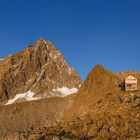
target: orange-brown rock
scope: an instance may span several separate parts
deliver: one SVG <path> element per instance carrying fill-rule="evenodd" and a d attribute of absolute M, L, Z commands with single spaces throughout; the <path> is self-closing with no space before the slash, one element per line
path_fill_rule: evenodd
<path fill-rule="evenodd" d="M 14 55 L 11 55 L 2 60 L 0 60 L 0 101 L 1 103 L 13 98 L 18 94 L 22 93 L 26 93 L 27 91 L 31 91 L 35 94 L 36 98 L 37 96 L 41 97 L 45 97 L 60 96 L 51 89 L 55 89 L 61 87 L 66 87 L 70 88 L 77 87 L 78 89 L 78 85 L 82 82 L 76 71 L 68 65 L 59 51 L 53 45 L 50 41 L 45 41 L 45 40 L 41 38 L 33 45 L 29 45 L 25 50 Z"/>
<path fill-rule="evenodd" d="M 140 72 L 130 71 L 119 73 L 114 73 L 107 70 L 101 65 L 97 65 L 89 74 L 86 79 L 83 83 L 77 94 L 68 97 L 62 98 L 56 98 L 46 99 L 34 101 L 11 105 L 6 107 L 3 106 L 0 111 L 3 127 L 0 128 L 3 132 L 11 132 L 6 136 L 1 137 L 2 140 L 11 139 L 17 139 L 24 140 L 26 139 L 33 140 L 90 140 L 140 140 L 140 85 Z M 123 87 L 124 78 L 130 74 L 134 75 L 138 80 L 138 90 L 136 91 L 126 92 Z M 17 128 L 14 121 L 10 123 L 10 116 L 12 120 L 14 120 L 11 114 L 15 114 L 18 121 L 18 126 Z M 58 116 L 59 120 L 55 126 L 50 124 L 50 127 L 45 127 L 48 121 L 51 123 L 55 121 Z M 23 115 L 24 111 L 30 112 L 30 117 L 29 118 Z M 34 117 L 38 111 L 40 110 L 43 115 L 36 115 L 40 117 Z M 24 123 L 24 121 L 28 121 L 32 126 L 30 130 L 28 123 Z M 5 128 L 3 123 L 6 118 L 7 122 Z M 42 112 L 42 111 L 44 108 L 49 112 Z M 35 121 L 40 119 L 43 116 L 41 122 Z M 13 107 L 14 107 L 18 108 L 15 112 Z M 18 109 L 20 109 L 19 114 L 17 113 Z M 6 112 L 8 112 L 8 116 L 6 116 Z M 48 118 L 44 119 L 48 114 Z M 21 128 L 19 124 L 23 124 Z M 49 113 L 52 115 L 50 118 Z M 46 103 L 43 101 L 49 101 Z M 54 112 L 56 108 L 56 113 Z M 15 105 L 19 105 L 18 107 Z M 21 118 L 18 116 L 22 116 Z M 30 118 L 34 118 L 33 120 Z M 10 130 L 7 128 L 11 128 Z M 38 122 L 38 124 L 35 123 Z"/>
<path fill-rule="evenodd" d="M 133 73 L 139 82 L 140 76 L 139 78 L 140 73 L 132 71 L 116 74 L 109 71 L 104 68 L 100 65 L 97 65 L 89 74 L 87 78 L 82 85 L 79 91 L 75 96 L 74 101 L 70 109 L 67 110 L 67 112 L 64 112 L 64 117 L 57 126 L 44 128 L 40 127 L 36 130 L 30 130 L 32 131 L 27 130 L 24 132 L 16 134 L 17 138 L 24 140 L 25 139 L 32 139 L 36 140 L 37 139 L 52 140 L 56 139 L 57 140 L 139 140 L 140 136 L 140 91 L 125 92 L 122 88 L 122 82 L 124 82 L 124 78 L 130 74 Z"/>

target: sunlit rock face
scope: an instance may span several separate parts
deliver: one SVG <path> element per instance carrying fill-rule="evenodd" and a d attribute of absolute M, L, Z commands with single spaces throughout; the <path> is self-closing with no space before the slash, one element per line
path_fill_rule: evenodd
<path fill-rule="evenodd" d="M 21 52 L 14 54 L 16 55 L 11 55 L 5 58 L 0 60 L 0 102 L 3 103 L 10 103 L 10 101 L 18 102 L 22 101 L 26 101 L 28 100 L 26 96 L 24 98 L 22 94 L 26 95 L 25 94 L 29 92 L 29 91 L 33 93 L 32 95 L 32 99 L 38 99 L 46 97 L 52 97 L 61 96 L 60 92 L 57 91 L 59 90 L 51 90 L 53 89 L 66 88 L 70 90 L 73 88 L 77 89 L 73 93 L 74 93 L 78 90 L 79 84 L 81 84 L 81 80 L 75 69 L 71 68 L 64 59 L 62 55 L 57 48 L 55 48 L 53 44 L 49 41 L 47 41 L 41 38 L 33 45 L 29 45 L 26 49 Z M 22 96 L 17 96 L 15 95 L 19 94 Z M 72 92 L 71 92 L 68 93 L 72 94 Z"/>

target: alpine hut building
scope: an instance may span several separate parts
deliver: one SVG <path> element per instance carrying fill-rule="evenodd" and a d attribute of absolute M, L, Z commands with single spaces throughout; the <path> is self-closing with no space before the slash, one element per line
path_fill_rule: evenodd
<path fill-rule="evenodd" d="M 135 78 L 135 77 L 131 75 L 125 78 L 125 91 L 133 91 L 137 90 L 137 78 Z"/>

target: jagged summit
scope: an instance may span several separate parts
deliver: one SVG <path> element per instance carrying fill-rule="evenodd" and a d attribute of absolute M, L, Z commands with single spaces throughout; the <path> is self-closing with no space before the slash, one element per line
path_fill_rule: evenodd
<path fill-rule="evenodd" d="M 36 47 L 47 46 L 45 45 L 49 42 L 50 44 L 50 41 L 43 39 L 45 38 L 40 37 L 35 43 L 34 46 Z"/>
<path fill-rule="evenodd" d="M 22 100 L 27 100 L 35 99 L 34 96 L 38 96 L 36 98 L 48 97 L 57 96 L 63 96 L 76 92 L 79 84 L 81 83 L 81 80 L 76 71 L 68 65 L 61 53 L 54 46 L 50 41 L 45 41 L 44 39 L 40 38 L 34 45 L 30 45 L 24 50 L 1 61 L 0 66 L 0 99 L 1 101 L 5 101 L 14 99 L 15 100 L 17 98 L 16 102 L 18 102 L 19 98 L 21 99 L 22 97 Z M 26 97 L 30 96 L 31 98 L 32 99 L 27 99 L 21 96 L 25 95 Z M 16 95 L 20 95 L 18 94 L 22 95 L 18 98 Z"/>
<path fill-rule="evenodd" d="M 42 37 L 41 37 L 35 42 L 44 42 L 42 43 L 47 42 L 45 41 L 47 40 Z"/>

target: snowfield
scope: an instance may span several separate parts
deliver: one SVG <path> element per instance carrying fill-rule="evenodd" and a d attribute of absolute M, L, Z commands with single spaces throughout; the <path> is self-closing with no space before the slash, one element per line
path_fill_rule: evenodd
<path fill-rule="evenodd" d="M 52 89 L 53 92 L 57 92 L 61 94 L 61 96 L 64 96 L 62 97 L 67 96 L 75 93 L 79 90 L 78 89 L 74 87 L 75 88 L 61 87 L 63 88 Z"/>
<path fill-rule="evenodd" d="M 13 104 L 14 103 L 18 101 L 18 100 L 22 100 L 27 101 L 38 100 L 42 98 L 40 97 L 34 97 L 35 93 L 33 93 L 33 92 L 29 90 L 30 91 L 28 91 L 25 93 L 21 93 L 16 95 L 13 99 L 9 99 L 7 103 L 5 105 Z M 74 87 L 75 88 L 61 87 L 63 88 L 52 89 L 53 92 L 58 93 L 58 96 L 63 97 L 76 93 L 78 90 L 78 89 Z"/>
<path fill-rule="evenodd" d="M 12 104 L 18 100 L 23 99 L 27 101 L 36 100 L 41 99 L 39 97 L 37 98 L 38 97 L 33 97 L 35 94 L 29 90 L 30 91 L 28 91 L 25 93 L 18 94 L 12 99 L 8 100 L 8 102 L 4 105 L 7 105 Z"/>

